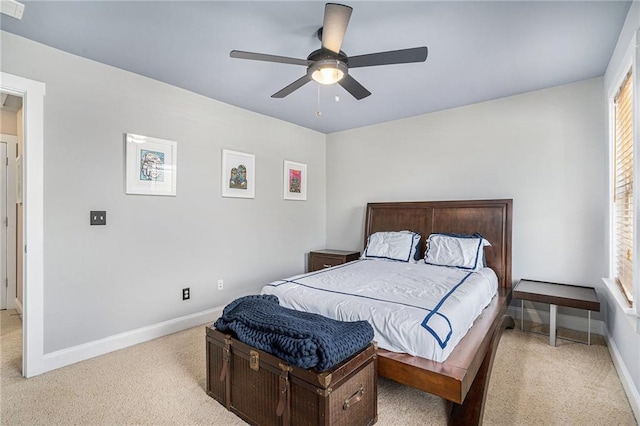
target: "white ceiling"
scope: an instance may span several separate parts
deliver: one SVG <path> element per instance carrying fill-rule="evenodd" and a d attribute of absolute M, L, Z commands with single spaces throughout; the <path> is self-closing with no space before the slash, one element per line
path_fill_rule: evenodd
<path fill-rule="evenodd" d="M 22 1 L 26 5 L 22 21 L 2 15 L 0 28 L 56 48 L 168 83 L 220 101 L 326 133 L 334 132 L 479 102 L 602 76 L 610 59 L 630 4 L 625 1 L 345 1 L 354 8 L 342 48 L 350 56 L 426 45 L 430 51 L 426 62 L 352 69 L 350 74 L 373 94 L 358 102 L 338 85 L 320 87 L 313 81 L 283 99 L 272 99 L 271 95 L 303 75 L 306 70 L 302 66 L 235 59 L 228 57 L 233 49 L 300 58 L 321 47 L 315 33 L 322 24 L 325 1 L 194 1 Z"/>

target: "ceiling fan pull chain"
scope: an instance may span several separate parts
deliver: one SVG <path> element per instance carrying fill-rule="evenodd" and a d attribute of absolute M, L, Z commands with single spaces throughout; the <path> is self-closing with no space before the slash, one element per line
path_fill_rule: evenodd
<path fill-rule="evenodd" d="M 317 88 L 317 110 L 316 115 L 319 119 L 321 117 L 322 113 L 320 109 L 320 85 L 318 85 Z"/>

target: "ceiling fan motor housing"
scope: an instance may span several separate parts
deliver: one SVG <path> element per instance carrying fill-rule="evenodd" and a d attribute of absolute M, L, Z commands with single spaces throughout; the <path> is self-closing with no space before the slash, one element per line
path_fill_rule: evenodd
<path fill-rule="evenodd" d="M 338 60 L 346 64 L 348 63 L 348 56 L 342 50 L 338 53 L 325 49 L 321 48 L 310 53 L 306 60 L 315 61 L 313 62 L 328 59 Z"/>

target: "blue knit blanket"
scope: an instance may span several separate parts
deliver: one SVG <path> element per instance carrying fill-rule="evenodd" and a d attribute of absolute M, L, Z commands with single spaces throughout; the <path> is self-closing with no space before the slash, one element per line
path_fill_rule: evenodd
<path fill-rule="evenodd" d="M 225 307 L 223 314 L 213 325 L 222 332 L 232 331 L 240 341 L 254 347 L 274 355 L 291 365 L 307 369 L 314 369 L 318 371 L 325 371 L 361 350 L 371 342 L 374 335 L 372 326 L 367 321 L 346 322 L 338 321 L 316 314 L 297 311 L 280 306 L 278 298 L 272 295 L 253 295 L 237 299 Z"/>

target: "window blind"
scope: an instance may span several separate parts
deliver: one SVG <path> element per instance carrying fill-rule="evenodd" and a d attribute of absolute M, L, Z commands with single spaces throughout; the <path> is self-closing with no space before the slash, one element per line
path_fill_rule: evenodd
<path fill-rule="evenodd" d="M 631 305 L 633 298 L 633 230 L 634 226 L 633 211 L 633 148 L 633 96 L 631 71 L 626 77 L 621 86 L 619 91 L 614 100 L 615 120 L 614 212 L 614 250 L 616 270 L 616 278 Z"/>

